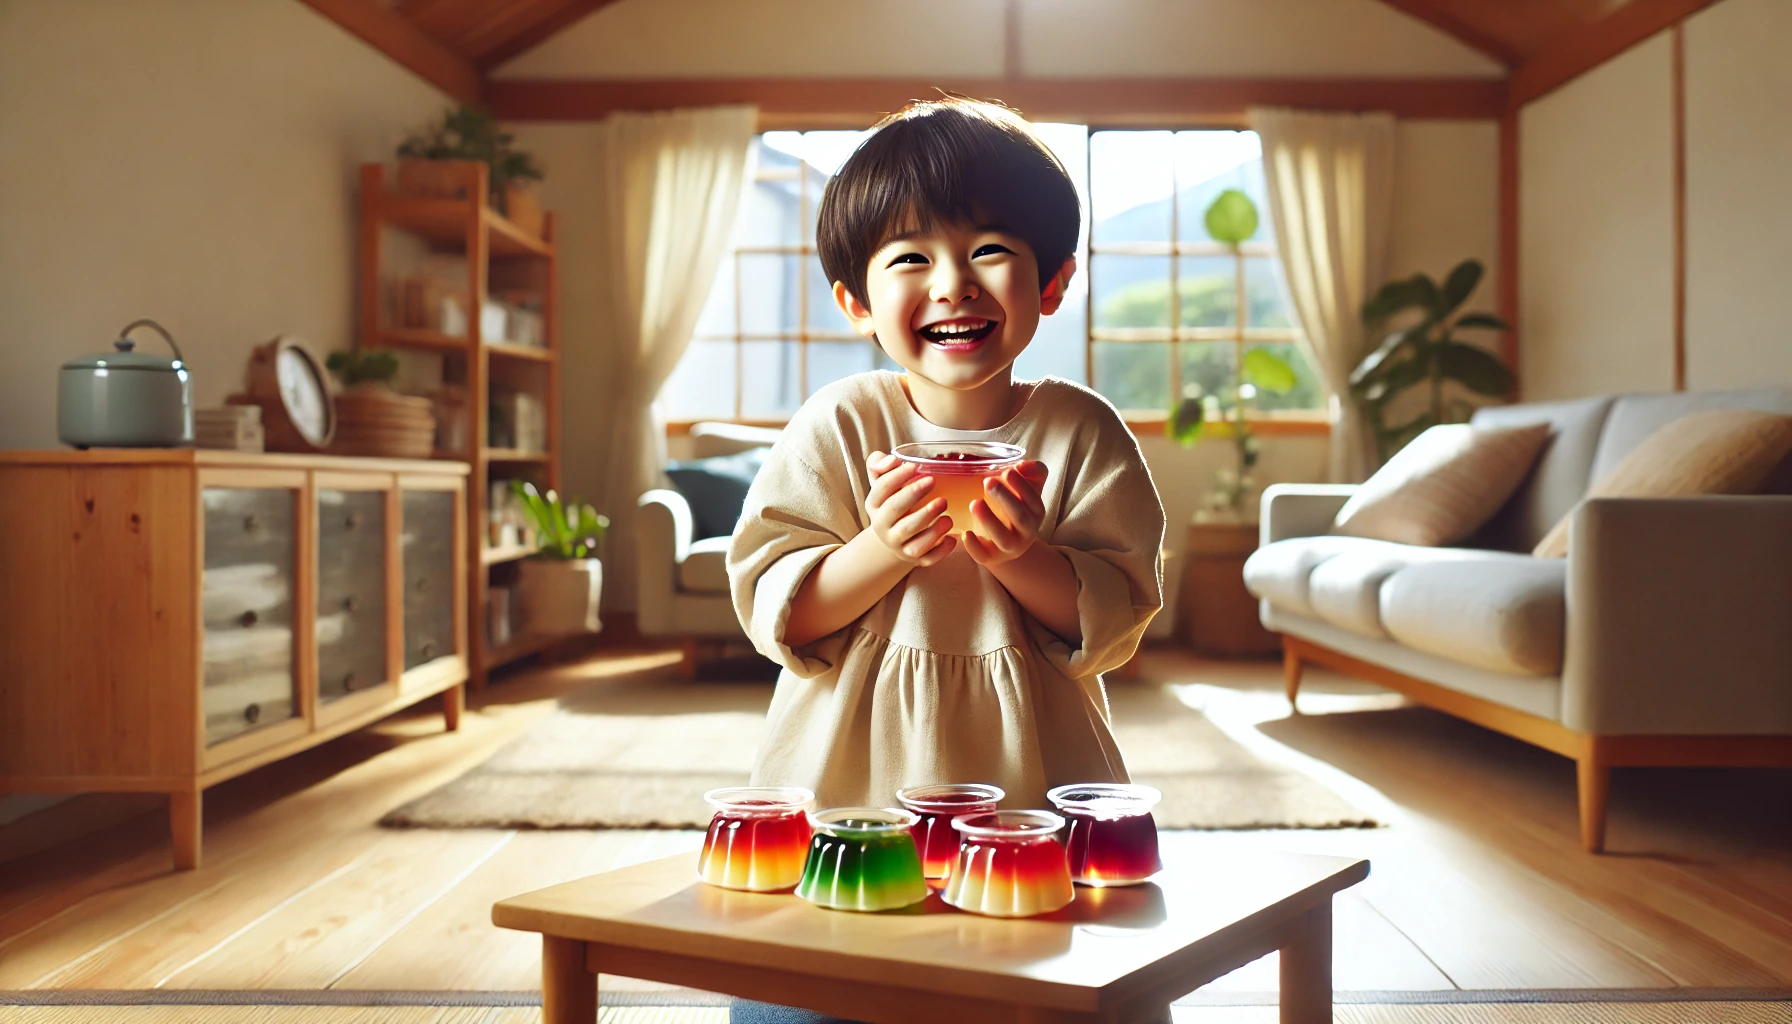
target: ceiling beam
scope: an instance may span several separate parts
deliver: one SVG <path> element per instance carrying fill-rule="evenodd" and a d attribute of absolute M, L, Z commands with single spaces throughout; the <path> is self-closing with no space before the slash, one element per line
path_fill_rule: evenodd
<path fill-rule="evenodd" d="M 496 67 L 531 49 L 590 14 L 615 1 L 613 0 L 570 0 L 545 17 L 486 51 L 476 56 L 477 65 L 482 72 Z"/>
<path fill-rule="evenodd" d="M 1553 41 L 1515 70 L 1511 79 L 1510 106 L 1516 109 L 1536 100 L 1716 2 L 1712 0 L 1631 0 L 1601 18 Z"/>
<path fill-rule="evenodd" d="M 1515 47 L 1479 29 L 1446 10 L 1435 5 L 1434 0 L 1381 0 L 1385 5 L 1426 23 L 1498 62 L 1506 68 L 1514 68 L 1523 62 L 1524 55 Z"/>
<path fill-rule="evenodd" d="M 1498 78 L 1305 79 L 1293 78 L 989 78 L 952 81 L 857 78 L 715 79 L 489 79 L 485 94 L 494 113 L 507 120 L 595 121 L 614 111 L 663 109 L 735 103 L 756 104 L 764 127 L 867 126 L 913 99 L 935 96 L 942 89 L 976 97 L 1002 100 L 1036 121 L 1059 119 L 1105 126 L 1243 125 L 1246 107 L 1259 104 L 1325 110 L 1385 110 L 1407 119 L 1498 119 L 1506 108 L 1506 81 Z"/>
<path fill-rule="evenodd" d="M 425 34 L 406 18 L 370 0 L 299 0 L 451 96 L 465 103 L 478 104 L 483 99 L 482 81 L 477 70 L 453 51 Z"/>

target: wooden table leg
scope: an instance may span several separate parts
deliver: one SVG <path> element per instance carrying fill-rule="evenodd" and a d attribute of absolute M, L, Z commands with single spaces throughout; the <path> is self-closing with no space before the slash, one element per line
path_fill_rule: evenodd
<path fill-rule="evenodd" d="M 542 1024 L 594 1024 L 597 1018 L 597 977 L 587 966 L 587 948 L 584 942 L 544 935 L 542 962 Z"/>
<path fill-rule="evenodd" d="M 445 730 L 450 732 L 457 731 L 459 727 L 465 700 L 465 684 L 461 683 L 449 688 L 442 693 L 442 707 Z"/>
<path fill-rule="evenodd" d="M 1280 949 L 1280 1024 L 1332 1024 L 1332 917 L 1330 898 L 1310 911 L 1297 923 L 1296 934 Z"/>
<path fill-rule="evenodd" d="M 202 792 L 198 790 L 170 793 L 169 817 L 175 870 L 195 870 L 200 866 L 202 829 Z"/>

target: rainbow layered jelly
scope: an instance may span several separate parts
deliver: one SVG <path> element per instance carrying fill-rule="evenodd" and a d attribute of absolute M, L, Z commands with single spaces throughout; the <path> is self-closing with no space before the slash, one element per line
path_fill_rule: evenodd
<path fill-rule="evenodd" d="M 972 501 L 984 498 L 984 481 L 991 476 L 1021 463 L 1025 450 L 1013 445 L 995 442 L 925 442 L 904 444 L 894 447 L 893 454 L 899 459 L 916 467 L 917 474 L 933 477 L 933 486 L 925 499 L 944 498 L 947 504 L 943 513 L 951 519 L 949 535 L 961 535 L 972 523 L 970 507 Z"/>
<path fill-rule="evenodd" d="M 807 813 L 814 796 L 808 789 L 792 787 L 745 787 L 710 790 L 703 798 L 715 809 L 698 861 L 698 878 L 719 887 L 760 892 L 792 889 L 801 880 L 811 834 Z"/>
<path fill-rule="evenodd" d="M 1055 835 L 1064 827 L 1064 818 L 1046 811 L 994 811 L 955 818 L 952 825 L 964 837 L 941 898 L 947 903 L 966 911 L 994 917 L 1026 917 L 1056 911 L 1073 901 L 1074 891 L 1065 852 Z"/>
<path fill-rule="evenodd" d="M 912 831 L 920 854 L 925 876 L 930 880 L 939 880 L 947 877 L 957 857 L 961 836 L 952 826 L 953 819 L 962 815 L 993 812 L 1005 794 L 999 787 L 982 784 L 945 784 L 933 786 L 909 787 L 898 791 L 897 798 L 904 807 L 918 815 L 919 820 Z"/>
<path fill-rule="evenodd" d="M 1082 784 L 1053 788 L 1047 797 L 1069 824 L 1066 847 L 1070 872 L 1076 883 L 1092 886 L 1116 886 L 1141 883 L 1162 869 L 1155 821 L 1150 811 L 1161 800 L 1161 792 L 1149 786 L 1121 784 Z"/>
<path fill-rule="evenodd" d="M 913 813 L 897 808 L 836 808 L 808 815 L 813 834 L 796 895 L 820 906 L 839 910 L 876 911 L 906 907 L 924 899 L 929 893 L 911 830 L 918 818 Z"/>

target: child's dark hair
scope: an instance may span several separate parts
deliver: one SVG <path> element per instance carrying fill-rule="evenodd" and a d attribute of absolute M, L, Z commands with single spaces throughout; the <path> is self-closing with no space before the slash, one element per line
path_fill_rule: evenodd
<path fill-rule="evenodd" d="M 1023 118 L 997 104 L 949 96 L 939 100 L 916 102 L 883 120 L 827 184 L 818 211 L 817 248 L 828 281 L 838 281 L 869 308 L 866 283 L 869 259 L 891 237 L 911 227 L 929 231 L 937 222 L 997 223 L 1029 244 L 1037 260 L 1042 289 L 1076 251 L 1082 213 L 1073 181 Z"/>

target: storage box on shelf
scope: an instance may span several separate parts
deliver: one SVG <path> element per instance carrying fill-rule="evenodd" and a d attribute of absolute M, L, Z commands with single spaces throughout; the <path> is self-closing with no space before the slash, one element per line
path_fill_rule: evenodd
<path fill-rule="evenodd" d="M 476 526 L 467 539 L 469 666 L 474 687 L 482 686 L 488 670 L 544 648 L 551 641 L 536 637 L 493 643 L 489 594 L 495 574 L 513 572 L 512 562 L 530 552 L 521 545 L 495 545 L 485 531 L 491 490 L 507 477 L 525 477 L 544 489 L 560 487 L 557 249 L 553 214 L 542 216 L 539 232 L 513 221 L 486 205 L 488 171 L 481 163 L 453 162 L 436 168 L 410 168 L 411 182 L 427 171 L 429 195 L 404 193 L 406 179 L 383 164 L 363 165 L 361 181 L 361 335 L 363 344 L 437 353 L 447 360 L 446 393 L 437 396 L 437 414 L 454 409 L 460 420 L 437 429 L 437 456 L 469 462 L 466 515 Z M 382 276 L 381 230 L 405 231 L 437 251 L 465 259 L 465 280 L 424 282 L 403 276 L 389 282 Z M 495 418 L 510 428 L 493 440 Z"/>
<path fill-rule="evenodd" d="M 219 782 L 338 736 L 440 692 L 447 728 L 456 729 L 468 674 L 466 466 L 457 463 L 183 450 L 96 449 L 83 452 L 0 452 L 0 647 L 0 793 L 168 792 L 175 864 L 184 870 L 200 863 L 201 792 Z"/>

